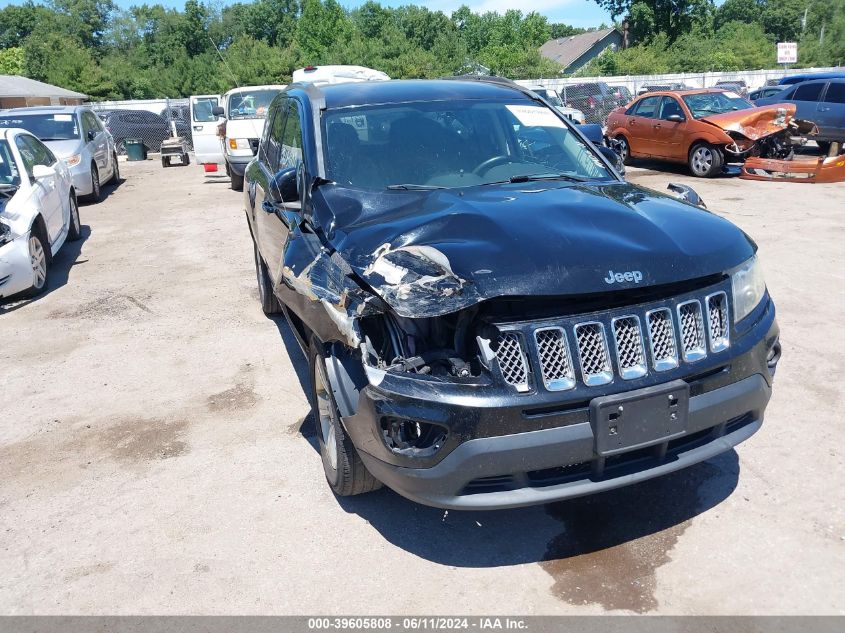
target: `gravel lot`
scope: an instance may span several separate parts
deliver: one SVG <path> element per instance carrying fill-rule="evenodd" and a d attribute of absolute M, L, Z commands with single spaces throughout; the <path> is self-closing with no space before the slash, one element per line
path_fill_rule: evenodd
<path fill-rule="evenodd" d="M 758 183 L 729 178 L 705 181 L 644 166 L 629 170 L 630 180 L 662 191 L 670 180 L 693 185 L 713 211 L 731 219 L 757 240 L 771 292 L 777 301 L 784 352 L 766 422 L 758 434 L 732 452 L 677 474 L 600 496 L 542 507 L 487 513 L 447 513 L 408 502 L 388 490 L 352 499 L 336 500 L 323 479 L 303 388 L 307 365 L 285 324 L 262 316 L 257 297 L 251 245 L 239 195 L 223 179 L 206 179 L 197 167 L 164 169 L 153 160 L 121 165 L 126 180 L 100 204 L 81 207 L 84 241 L 66 246 L 53 266 L 50 292 L 34 301 L 0 305 L 0 399 L 0 614 L 296 613 L 375 614 L 578 614 L 617 610 L 679 614 L 844 613 L 845 512 L 843 508 L 842 389 L 837 380 L 845 371 L 841 331 L 845 311 L 844 186 Z"/>

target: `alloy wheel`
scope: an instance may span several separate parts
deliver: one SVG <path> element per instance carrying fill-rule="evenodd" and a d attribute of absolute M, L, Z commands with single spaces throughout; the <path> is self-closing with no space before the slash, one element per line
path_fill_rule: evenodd
<path fill-rule="evenodd" d="M 713 153 L 711 149 L 706 147 L 699 147 L 693 152 L 691 160 L 691 167 L 696 174 L 705 174 L 709 172 L 712 167 L 713 161 Z"/>
<path fill-rule="evenodd" d="M 46 254 L 40 239 L 36 235 L 31 235 L 29 239 L 29 246 L 31 266 L 34 274 L 34 281 L 33 286 L 37 289 L 41 289 L 45 284 L 47 272 L 47 261 Z"/>
<path fill-rule="evenodd" d="M 324 446 L 329 463 L 332 469 L 336 471 L 338 464 L 338 454 L 336 442 L 336 433 L 333 415 L 333 403 L 328 390 L 324 362 L 318 355 L 314 363 L 314 383 L 317 405 L 317 413 Z"/>

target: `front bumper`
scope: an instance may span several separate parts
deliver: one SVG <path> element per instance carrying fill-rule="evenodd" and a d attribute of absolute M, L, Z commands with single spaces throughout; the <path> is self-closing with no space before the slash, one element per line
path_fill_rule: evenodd
<path fill-rule="evenodd" d="M 772 390 L 762 375 L 754 375 L 734 384 L 691 398 L 687 435 L 664 444 L 622 454 L 615 458 L 598 458 L 594 451 L 595 441 L 589 421 L 543 430 L 496 437 L 475 439 L 462 443 L 438 464 L 430 468 L 396 467 L 360 451 L 363 462 L 374 476 L 403 496 L 422 504 L 451 509 L 476 510 L 518 507 L 551 502 L 595 493 L 627 485 L 679 470 L 729 450 L 755 433 L 762 425 L 764 411 Z"/>
<path fill-rule="evenodd" d="M 78 196 L 83 196 L 91 194 L 93 190 L 92 176 L 90 167 L 90 163 L 86 163 L 85 161 L 81 161 L 78 165 L 69 169 L 71 174 L 73 187 Z"/>
<path fill-rule="evenodd" d="M 365 464 L 374 476 L 403 496 L 427 505 L 458 509 L 494 509 L 545 503 L 619 487 L 673 471 L 710 458 L 740 443 L 760 428 L 770 395 L 775 367 L 781 353 L 774 304 L 767 298 L 746 320 L 723 357 L 715 353 L 696 365 L 694 374 L 666 376 L 665 381 L 682 380 L 689 385 L 689 410 L 685 434 L 609 457 L 599 456 L 591 421 L 590 406 L 594 398 L 609 395 L 610 390 L 590 389 L 586 399 L 573 390 L 572 395 L 541 399 L 542 395 L 502 395 L 489 386 L 414 380 L 386 373 L 360 390 L 354 413 L 344 416 L 344 425 Z M 391 450 L 382 438 L 381 423 L 386 418 L 403 418 L 437 424 L 450 431 L 440 450 L 410 457 Z M 666 383 L 647 385 L 614 383 L 613 393 L 630 394 Z"/>
<path fill-rule="evenodd" d="M 6 298 L 27 290 L 32 287 L 34 279 L 30 259 L 28 243 L 29 239 L 29 231 L 0 247 L 0 298 Z"/>

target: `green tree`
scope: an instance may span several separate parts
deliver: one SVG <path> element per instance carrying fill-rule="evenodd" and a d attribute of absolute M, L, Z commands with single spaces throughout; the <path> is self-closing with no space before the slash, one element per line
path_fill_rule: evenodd
<path fill-rule="evenodd" d="M 597 4 L 607 11 L 614 20 L 631 14 L 632 7 L 636 4 L 646 5 L 651 11 L 656 31 L 666 33 L 670 40 L 673 41 L 696 25 L 705 24 L 713 11 L 713 0 L 595 0 Z"/>
<path fill-rule="evenodd" d="M 24 58 L 23 49 L 19 47 L 9 47 L 11 48 L 0 49 L 0 74 L 9 75 L 21 75 L 24 71 Z"/>

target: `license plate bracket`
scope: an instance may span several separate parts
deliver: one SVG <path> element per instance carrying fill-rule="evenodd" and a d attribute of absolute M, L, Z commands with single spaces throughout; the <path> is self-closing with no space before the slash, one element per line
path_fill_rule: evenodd
<path fill-rule="evenodd" d="M 595 451 L 600 456 L 609 456 L 661 443 L 686 434 L 689 405 L 689 385 L 681 379 L 665 384 L 629 392 L 595 398 L 590 403 L 590 419 L 595 441 Z"/>

